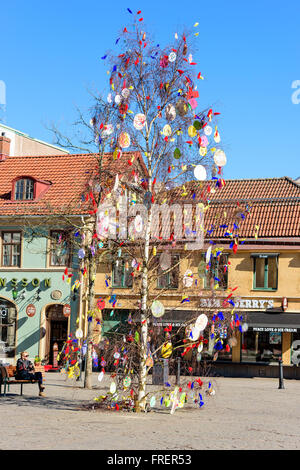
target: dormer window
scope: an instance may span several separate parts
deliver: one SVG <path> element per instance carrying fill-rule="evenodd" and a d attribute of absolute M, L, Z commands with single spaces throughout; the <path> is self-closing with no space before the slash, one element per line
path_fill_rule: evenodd
<path fill-rule="evenodd" d="M 16 181 L 15 186 L 15 200 L 33 200 L 34 198 L 34 182 L 33 180 L 28 178 L 23 178 L 25 179 L 20 179 Z"/>

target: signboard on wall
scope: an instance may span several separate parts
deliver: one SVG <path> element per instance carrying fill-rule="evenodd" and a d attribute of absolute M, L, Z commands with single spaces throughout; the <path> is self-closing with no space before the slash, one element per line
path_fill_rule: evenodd
<path fill-rule="evenodd" d="M 29 304 L 26 308 L 26 315 L 27 313 L 28 317 L 32 317 L 34 316 L 36 312 L 36 308 L 33 304 Z"/>

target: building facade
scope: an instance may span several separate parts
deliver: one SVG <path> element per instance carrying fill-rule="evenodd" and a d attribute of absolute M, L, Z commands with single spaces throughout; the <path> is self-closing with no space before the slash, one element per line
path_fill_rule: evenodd
<path fill-rule="evenodd" d="M 221 188 L 214 190 L 213 182 L 206 182 L 201 188 L 198 181 L 185 186 L 187 201 L 195 200 L 192 196 L 200 194 L 208 209 L 204 215 L 205 238 L 203 248 L 187 255 L 180 244 L 168 245 L 167 251 L 172 254 L 172 263 L 179 266 L 172 274 L 158 276 L 150 292 L 150 299 L 159 299 L 165 307 L 165 314 L 155 323 L 163 328 L 171 324 L 174 330 L 187 321 L 202 312 L 217 317 L 206 332 L 208 341 L 200 356 L 190 359 L 196 361 L 206 360 L 214 363 L 214 372 L 227 376 L 278 376 L 278 360 L 282 358 L 286 377 L 299 377 L 300 341 L 300 186 L 288 177 L 248 180 L 230 180 Z M 107 307 L 104 311 L 104 334 L 122 322 L 125 326 L 139 308 L 140 285 L 138 280 L 131 276 L 130 265 L 121 263 L 117 266 L 107 264 L 100 267 L 96 281 L 97 297 L 106 300 Z M 230 316 L 239 327 L 229 350 L 220 350 L 217 355 L 210 338 L 211 328 L 218 329 L 218 314 Z M 209 262 L 205 262 L 206 255 L 211 245 L 212 255 Z M 225 327 L 219 334 L 222 339 L 228 334 Z M 158 256 L 165 251 L 162 245 L 158 250 Z M 186 283 L 187 272 L 192 281 Z M 153 240 L 153 246 L 158 244 Z"/>

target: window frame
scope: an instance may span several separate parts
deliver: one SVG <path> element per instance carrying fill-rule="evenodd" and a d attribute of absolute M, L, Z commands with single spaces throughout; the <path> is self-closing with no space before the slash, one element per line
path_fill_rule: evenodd
<path fill-rule="evenodd" d="M 115 262 L 112 263 L 112 274 L 111 278 L 112 282 L 112 288 L 121 289 L 132 289 L 133 287 L 133 278 L 130 273 L 129 276 L 131 276 L 132 280 L 131 282 L 131 286 L 124 285 L 125 283 L 125 265 L 127 261 L 128 260 L 121 259 L 119 260 L 115 260 L 123 264 L 122 265 L 122 277 L 121 275 L 122 280 L 121 285 L 115 283 L 115 277 L 114 272 Z M 132 272 L 133 272 L 133 268 L 131 271 Z M 130 271 L 130 267 L 129 270 Z"/>
<path fill-rule="evenodd" d="M 170 269 L 167 273 L 161 274 L 159 275 L 157 270 L 157 276 L 156 288 L 158 289 L 173 290 L 177 290 L 179 287 L 180 264 L 180 254 L 178 253 L 175 253 L 171 254 L 172 258 L 172 266 L 178 263 L 178 265 L 176 269 L 178 269 L 177 284 L 178 285 L 174 286 L 170 285 L 170 275 L 173 269 Z M 168 276 L 168 284 L 164 286 L 160 286 L 159 283 L 159 279 L 160 279 L 165 276 Z M 176 261 L 174 261 L 173 262 L 174 258 L 176 258 Z M 157 258 L 159 261 L 159 256 Z M 158 265 L 157 269 L 160 267 Z"/>
<path fill-rule="evenodd" d="M 27 202 L 34 201 L 35 199 L 36 186 L 35 182 L 36 183 L 34 179 L 29 177 L 23 177 L 16 179 L 14 183 L 13 194 L 13 200 L 16 201 L 23 202 Z M 27 182 L 31 182 L 32 186 L 32 198 L 25 198 L 24 195 L 26 195 L 26 184 Z M 17 199 L 17 188 L 18 184 L 20 184 L 21 180 L 25 182 L 22 194 L 23 197 Z"/>
<path fill-rule="evenodd" d="M 1 257 L 0 264 L 1 268 L 16 268 L 16 267 L 20 268 L 22 265 L 22 251 L 23 245 L 22 240 L 23 242 L 22 231 L 20 230 L 2 230 L 1 233 Z M 3 262 L 4 258 L 4 246 L 6 246 L 7 245 L 11 246 L 18 245 L 19 245 L 20 249 L 19 260 L 19 264 L 15 265 L 11 264 L 13 255 L 11 250 L 10 257 L 10 264 L 6 266 Z M 5 234 L 8 233 L 12 234 L 16 233 L 20 234 L 20 241 L 17 243 L 12 243 L 4 242 L 4 234 Z"/>
<path fill-rule="evenodd" d="M 208 274 L 212 273 L 213 278 L 217 277 L 220 278 L 219 274 L 220 264 L 219 259 L 215 258 L 217 262 L 217 268 L 216 266 L 212 272 L 210 267 L 210 271 L 206 271 L 206 274 L 204 278 L 203 276 L 203 289 L 209 290 L 211 289 L 210 284 L 207 279 Z M 218 289 L 216 290 L 226 290 L 228 287 L 228 269 L 227 267 L 226 280 L 226 285 L 219 285 Z M 226 258 L 226 263 L 228 266 L 229 257 L 229 253 L 225 253 L 221 252 L 220 256 L 225 256 Z M 205 262 L 206 253 L 202 253 L 202 258 Z"/>
<path fill-rule="evenodd" d="M 58 229 L 51 229 L 49 233 L 50 237 L 49 250 L 48 266 L 52 268 L 69 267 L 71 266 L 71 258 L 72 260 L 71 248 L 70 233 L 68 230 Z M 53 234 L 54 233 L 59 233 L 66 234 L 68 238 L 67 239 L 67 245 L 68 251 L 67 256 L 67 260 L 65 264 L 53 264 L 52 261 L 53 252 L 52 254 L 53 248 L 52 246 L 54 241 Z"/>
<path fill-rule="evenodd" d="M 253 290 L 258 291 L 277 291 L 278 289 L 278 265 L 279 253 L 262 253 L 258 254 L 250 254 L 253 259 Z M 264 287 L 257 287 L 256 284 L 256 262 L 257 258 L 264 258 L 265 260 L 264 273 Z M 271 287 L 268 287 L 269 262 L 269 258 L 275 258 L 276 262 L 276 284 L 275 288 Z"/>

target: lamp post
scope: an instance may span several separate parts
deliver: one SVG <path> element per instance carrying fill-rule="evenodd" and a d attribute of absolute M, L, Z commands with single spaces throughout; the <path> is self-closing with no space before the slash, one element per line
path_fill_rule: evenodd
<path fill-rule="evenodd" d="M 281 356 L 279 359 L 279 385 L 278 389 L 284 389 L 285 387 L 284 388 L 283 373 L 283 364 Z"/>

